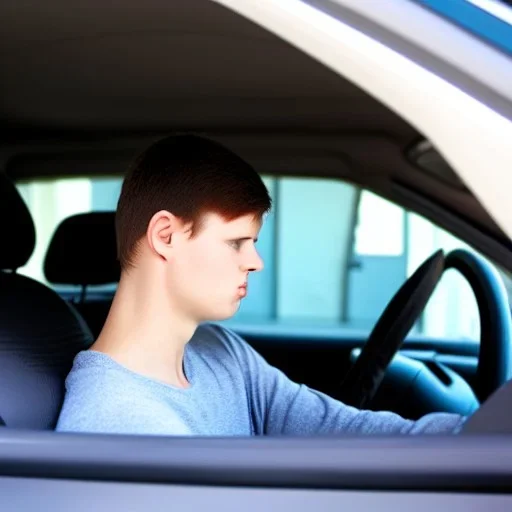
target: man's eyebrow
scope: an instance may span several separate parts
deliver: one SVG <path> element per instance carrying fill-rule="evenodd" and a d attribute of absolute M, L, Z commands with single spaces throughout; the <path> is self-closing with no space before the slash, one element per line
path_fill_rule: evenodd
<path fill-rule="evenodd" d="M 239 241 L 253 240 L 256 243 L 258 241 L 258 237 L 252 238 L 254 237 L 241 237 L 237 238 L 234 238 L 234 240 Z"/>

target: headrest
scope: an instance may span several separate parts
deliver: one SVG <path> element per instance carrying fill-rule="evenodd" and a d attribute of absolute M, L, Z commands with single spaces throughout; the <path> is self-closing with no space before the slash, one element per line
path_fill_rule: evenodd
<path fill-rule="evenodd" d="M 53 284 L 66 284 L 86 286 L 106 284 L 118 282 L 120 277 L 120 267 L 117 258 L 115 223 L 115 212 L 91 212 L 71 216 L 62 221 L 55 232 L 48 248 L 44 264 L 44 271 L 46 279 Z"/>
<path fill-rule="evenodd" d="M 14 270 L 26 264 L 32 254 L 35 246 L 35 227 L 30 213 L 27 207 L 15 186 L 7 177 L 6 175 L 0 172 L 0 238 L 2 241 L 0 252 L 0 270 Z"/>

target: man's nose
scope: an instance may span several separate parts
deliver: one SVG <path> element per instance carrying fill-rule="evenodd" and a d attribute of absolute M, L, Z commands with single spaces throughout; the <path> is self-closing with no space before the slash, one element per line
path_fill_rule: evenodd
<path fill-rule="evenodd" d="M 254 247 L 250 252 L 245 263 L 245 270 L 249 272 L 257 272 L 262 270 L 264 266 L 263 260 L 262 259 Z"/>

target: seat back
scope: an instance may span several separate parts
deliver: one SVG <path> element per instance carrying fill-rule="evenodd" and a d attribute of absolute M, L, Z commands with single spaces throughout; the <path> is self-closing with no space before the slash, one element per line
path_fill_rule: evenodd
<path fill-rule="evenodd" d="M 51 429 L 55 426 L 64 396 L 64 383 L 76 353 L 91 346 L 93 337 L 82 318 L 50 288 L 30 278 L 17 274 L 16 270 L 26 264 L 33 251 L 35 243 L 35 228 L 28 209 L 14 186 L 5 175 L 0 173 L 0 237 L 2 244 L 0 251 L 0 418 L 6 427 L 37 429 Z"/>

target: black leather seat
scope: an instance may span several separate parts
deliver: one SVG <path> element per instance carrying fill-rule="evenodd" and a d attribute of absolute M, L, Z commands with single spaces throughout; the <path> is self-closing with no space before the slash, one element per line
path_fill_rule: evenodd
<path fill-rule="evenodd" d="M 118 283 L 120 276 L 120 267 L 117 257 L 115 225 L 115 211 L 107 212 L 93 212 L 74 215 L 63 220 L 56 230 L 49 245 L 45 258 L 44 271 L 46 279 L 54 285 L 69 285 L 80 286 L 82 291 L 78 300 L 73 300 L 72 304 L 86 321 L 95 338 L 99 335 L 108 314 L 111 305 L 113 292 L 96 292 L 90 287 Z M 69 256 L 70 248 L 76 248 L 71 259 Z"/>
<path fill-rule="evenodd" d="M 3 424 L 8 427 L 35 429 L 54 429 L 64 396 L 64 380 L 71 367 L 73 359 L 78 352 L 90 346 L 93 340 L 92 335 L 82 318 L 50 288 L 30 278 L 17 274 L 16 270 L 27 262 L 33 252 L 35 243 L 35 228 L 28 210 L 14 185 L 0 172 L 0 239 L 2 243 L 0 250 L 0 416 Z M 72 259 L 76 248 L 67 248 L 67 257 Z"/>

